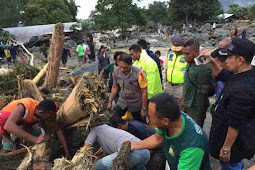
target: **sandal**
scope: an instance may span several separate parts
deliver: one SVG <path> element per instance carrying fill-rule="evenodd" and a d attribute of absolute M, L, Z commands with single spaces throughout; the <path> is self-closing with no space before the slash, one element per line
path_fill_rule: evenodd
<path fill-rule="evenodd" d="M 11 140 L 10 143 L 2 143 L 3 148 L 2 146 L 3 150 L 3 152 L 6 153 L 10 152 L 15 150 L 15 147 L 13 143 L 12 142 Z"/>

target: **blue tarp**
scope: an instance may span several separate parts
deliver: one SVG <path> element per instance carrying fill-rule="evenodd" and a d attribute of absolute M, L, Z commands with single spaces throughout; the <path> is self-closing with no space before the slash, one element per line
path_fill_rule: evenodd
<path fill-rule="evenodd" d="M 0 45 L 0 47 L 4 48 L 8 48 L 8 46 L 2 45 Z"/>

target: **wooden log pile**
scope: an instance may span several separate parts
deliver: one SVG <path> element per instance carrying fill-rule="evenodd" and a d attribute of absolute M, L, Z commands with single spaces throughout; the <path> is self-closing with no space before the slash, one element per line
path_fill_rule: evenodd
<path fill-rule="evenodd" d="M 67 99 L 60 108 L 57 113 L 57 122 L 64 126 L 72 126 L 76 125 L 83 126 L 96 126 L 102 124 L 107 123 L 109 114 L 107 107 L 108 98 L 107 89 L 104 82 L 93 73 L 84 73 L 84 74 Z"/>

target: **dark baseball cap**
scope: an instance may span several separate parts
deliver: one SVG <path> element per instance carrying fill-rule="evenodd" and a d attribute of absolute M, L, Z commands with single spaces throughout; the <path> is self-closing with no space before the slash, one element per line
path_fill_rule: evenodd
<path fill-rule="evenodd" d="M 171 48 L 171 50 L 176 51 L 181 51 L 184 44 L 184 38 L 179 35 L 176 35 L 173 39 L 173 44 Z"/>
<path fill-rule="evenodd" d="M 103 45 L 102 44 L 101 49 L 105 48 L 106 50 L 107 47 Z"/>
<path fill-rule="evenodd" d="M 255 54 L 255 45 L 252 41 L 245 39 L 237 38 L 233 38 L 231 43 L 229 47 L 228 48 L 219 50 L 219 53 L 221 53 L 228 56 L 234 55 L 238 55 L 244 57 L 246 61 L 250 63 L 252 61 L 253 57 Z"/>
<path fill-rule="evenodd" d="M 226 52 L 225 53 L 221 51 L 223 51 L 227 49 L 225 48 L 219 48 L 215 49 L 212 53 L 211 51 L 211 56 L 214 58 L 227 58 L 228 56 Z"/>

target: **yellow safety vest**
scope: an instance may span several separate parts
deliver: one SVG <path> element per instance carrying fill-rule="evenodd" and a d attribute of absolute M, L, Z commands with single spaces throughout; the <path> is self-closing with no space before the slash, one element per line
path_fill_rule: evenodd
<path fill-rule="evenodd" d="M 168 57 L 168 63 L 167 76 L 167 80 L 172 83 L 183 83 L 184 81 L 184 74 L 186 70 L 187 64 L 187 63 L 184 58 L 183 54 L 182 54 L 178 56 L 173 52 L 170 52 L 167 57 Z"/>

